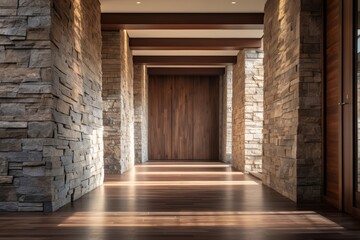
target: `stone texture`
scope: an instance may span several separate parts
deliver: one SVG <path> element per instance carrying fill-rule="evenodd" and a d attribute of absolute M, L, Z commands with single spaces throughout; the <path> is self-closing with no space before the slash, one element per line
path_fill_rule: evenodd
<path fill-rule="evenodd" d="M 222 81 L 222 95 L 221 93 L 222 104 L 221 111 L 222 109 L 221 130 L 221 135 L 220 133 L 221 139 L 221 158 L 223 162 L 228 163 L 232 163 L 232 116 L 233 106 L 232 102 L 233 96 L 233 66 L 227 66 L 225 74 Z"/>
<path fill-rule="evenodd" d="M 0 5 L 0 111 L 0 211 L 21 211 L 18 204 L 26 202 L 28 197 L 33 196 L 34 190 L 24 186 L 20 180 L 25 175 L 22 164 L 26 162 L 37 161 L 42 161 L 42 151 L 39 149 L 26 149 L 22 144 L 28 137 L 31 121 L 35 119 L 40 122 L 47 120 L 51 121 L 51 99 L 54 97 L 50 94 L 52 88 L 50 84 L 45 84 L 41 74 L 43 67 L 35 62 L 30 64 L 35 52 L 50 52 L 50 36 L 40 42 L 31 42 L 28 40 L 29 32 L 32 27 L 27 16 L 22 16 L 18 11 L 20 7 L 21 1 L 3 0 Z M 44 14 L 45 17 L 37 28 L 49 32 L 51 23 L 50 16 L 50 1 L 45 1 L 48 3 L 43 7 L 48 9 L 48 14 Z M 51 177 L 42 174 L 43 179 L 47 181 L 49 191 L 43 191 L 42 196 L 51 202 Z M 47 58 L 47 65 L 51 65 L 51 59 Z M 33 136 L 36 141 L 39 136 Z M 30 188 L 38 187 L 35 185 Z"/>
<path fill-rule="evenodd" d="M 262 148 L 263 138 L 262 134 L 263 126 L 263 113 L 264 109 L 263 102 L 263 86 L 264 78 L 263 59 L 264 53 L 260 50 L 243 50 L 239 52 L 237 64 L 234 66 L 233 89 L 233 143 L 233 166 L 241 171 L 248 172 L 262 172 Z"/>
<path fill-rule="evenodd" d="M 322 23 L 321 6 L 322 0 L 311 1 L 299 0 L 290 1 L 268 0 L 265 9 L 265 24 L 264 45 L 265 55 L 264 64 L 265 68 L 264 97 L 264 141 L 263 182 L 287 197 L 297 202 L 316 202 L 321 200 L 321 138 L 321 103 L 322 99 L 321 74 L 321 41 Z"/>
<path fill-rule="evenodd" d="M 126 31 L 123 30 L 119 31 L 102 31 L 103 43 L 102 55 L 103 71 L 103 89 L 102 93 L 103 99 L 104 137 L 104 149 L 105 153 L 104 157 L 106 173 L 124 173 L 134 166 L 135 157 L 134 140 L 134 117 L 133 68 L 132 55 L 129 46 L 129 40 Z"/>
<path fill-rule="evenodd" d="M 134 65 L 134 128 L 135 132 L 134 136 L 135 138 L 135 163 L 143 163 L 148 161 L 148 82 L 147 67 L 144 65 Z"/>
<path fill-rule="evenodd" d="M 102 91 L 100 5 L 99 1 L 77 1 L 65 0 L 61 1 L 41 0 L 5 0 L 0 2 L 0 163 L 0 211 L 54 211 L 67 203 L 78 198 L 102 184 L 103 180 L 103 130 L 101 89 Z"/>

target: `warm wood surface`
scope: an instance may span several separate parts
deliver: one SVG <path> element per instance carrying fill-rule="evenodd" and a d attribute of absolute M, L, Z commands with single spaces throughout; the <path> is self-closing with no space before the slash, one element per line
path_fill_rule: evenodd
<path fill-rule="evenodd" d="M 262 44 L 261 38 L 131 38 L 129 43 L 132 50 L 240 50 L 246 48 L 261 48 Z"/>
<path fill-rule="evenodd" d="M 326 197 L 328 201 L 341 210 L 342 204 L 342 200 L 341 173 L 342 169 L 341 160 L 341 154 L 340 150 L 341 146 L 341 106 L 338 105 L 341 101 L 341 78 L 342 72 L 341 67 L 342 63 L 341 48 L 341 0 L 327 0 L 326 33 L 326 97 L 325 101 L 326 123 L 326 135 L 325 142 L 326 146 L 325 161 Z"/>
<path fill-rule="evenodd" d="M 134 55 L 133 60 L 135 64 L 139 64 L 162 65 L 223 65 L 228 63 L 229 64 L 236 64 L 237 60 L 237 56 L 135 56 Z"/>
<path fill-rule="evenodd" d="M 263 29 L 264 13 L 103 13 L 101 18 L 102 28 L 104 30 L 135 29 Z"/>
<path fill-rule="evenodd" d="M 149 105 L 149 129 L 148 135 L 151 140 L 149 143 L 149 159 L 167 159 L 171 158 L 172 154 L 171 141 L 171 132 L 167 129 L 171 129 L 172 121 L 171 115 L 172 93 L 172 81 L 163 81 L 163 78 L 153 77 L 149 83 L 149 93 L 148 97 Z"/>
<path fill-rule="evenodd" d="M 194 107 L 193 96 L 196 91 L 194 88 L 194 83 L 192 77 L 173 77 L 172 106 L 172 146 L 173 150 L 172 155 L 172 159 L 193 159 L 193 147 L 194 141 L 193 136 L 193 132 L 195 128 L 193 123 L 193 119 L 194 113 L 199 114 L 194 112 Z"/>
<path fill-rule="evenodd" d="M 218 158 L 219 152 L 219 135 L 218 131 L 219 127 L 219 76 L 150 76 L 149 91 L 149 155 L 151 160 L 164 160 L 168 159 L 185 160 L 213 160 Z M 171 91 L 171 99 L 167 99 L 168 103 L 163 103 L 163 99 L 164 91 Z M 171 116 L 164 118 L 164 112 L 168 112 L 167 108 L 171 108 Z M 163 155 L 164 149 L 166 147 L 166 153 L 170 149 L 171 154 Z M 160 138 L 165 135 L 166 140 Z M 166 106 L 166 110 L 160 108 Z M 161 121 L 167 121 L 163 125 Z M 171 125 L 168 123 L 170 117 Z M 172 85 L 171 90 L 168 89 Z M 153 104 L 157 104 L 154 108 Z M 169 135 L 171 139 L 168 141 Z"/>
<path fill-rule="evenodd" d="M 208 77 L 208 79 L 200 78 L 194 79 L 194 89 L 196 90 L 194 93 L 194 137 L 194 153 L 193 158 L 201 160 L 202 159 L 217 159 L 219 155 L 219 111 L 219 84 L 218 77 Z"/>
<path fill-rule="evenodd" d="M 174 76 L 178 75 L 183 76 L 204 76 L 202 75 L 209 76 L 223 76 L 225 73 L 225 69 L 224 67 L 214 68 L 216 67 L 200 68 L 199 67 L 193 68 L 188 68 L 184 67 L 180 68 L 162 67 L 150 67 L 152 68 L 148 68 L 148 74 L 150 75 L 163 76 L 167 76 L 171 75 Z"/>
<path fill-rule="evenodd" d="M 189 163 L 174 162 L 170 163 L 149 163 L 137 166 L 135 170 L 120 176 L 108 176 L 104 185 L 83 197 L 74 203 L 66 206 L 58 212 L 50 214 L 30 213 L 0 214 L 0 240 L 96 240 L 184 240 L 192 239 L 201 240 L 239 240 L 243 239 L 260 240 L 348 240 L 360 239 L 360 222 L 331 208 L 324 205 L 298 207 L 293 203 L 249 176 L 233 170 L 227 165 L 220 163 Z"/>

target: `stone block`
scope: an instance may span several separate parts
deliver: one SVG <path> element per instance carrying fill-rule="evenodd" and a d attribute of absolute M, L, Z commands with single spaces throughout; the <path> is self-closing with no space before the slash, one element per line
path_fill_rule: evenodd
<path fill-rule="evenodd" d="M 8 7 L 17 8 L 18 6 L 18 0 L 0 0 L 0 7 Z"/>
<path fill-rule="evenodd" d="M 2 18 L 0 20 L 0 35 L 15 37 L 24 37 L 23 41 L 24 40 L 25 40 L 27 29 L 27 19 L 24 17 L 14 17 L 16 16 L 12 17 Z"/>
<path fill-rule="evenodd" d="M 1 128 L 6 129 L 12 129 L 23 128 L 27 128 L 27 122 L 8 122 L 0 121 L 0 130 Z"/>
<path fill-rule="evenodd" d="M 13 176 L 0 176 L 0 185 L 7 184 L 12 184 L 13 182 Z M 1 202 L 1 198 L 0 200 Z"/>
<path fill-rule="evenodd" d="M 26 176 L 31 176 L 38 177 L 45 176 L 45 166 L 23 166 L 23 174 L 26 178 Z"/>
<path fill-rule="evenodd" d="M 8 170 L 9 166 L 8 161 L 4 160 L 0 160 L 0 176 L 7 176 L 8 174 Z"/>
<path fill-rule="evenodd" d="M 0 152 L 19 152 L 23 149 L 22 148 L 21 142 L 14 140 L 4 140 L 0 139 Z"/>
<path fill-rule="evenodd" d="M 19 88 L 18 93 L 27 94 L 39 94 L 48 93 L 52 93 L 52 86 L 49 84 L 41 83 L 43 84 L 21 84 Z"/>
<path fill-rule="evenodd" d="M 14 201 L 16 202 L 0 202 L 0 212 L 14 212 L 18 211 L 18 202 Z"/>
<path fill-rule="evenodd" d="M 28 27 L 31 28 L 50 28 L 51 21 L 51 17 L 49 16 L 36 16 L 34 17 L 29 17 L 28 20 Z"/>
<path fill-rule="evenodd" d="M 29 67 L 35 67 L 42 68 L 51 67 L 51 62 L 52 64 L 51 57 L 51 50 L 49 49 L 34 49 L 36 50 L 32 50 L 31 53 Z"/>
<path fill-rule="evenodd" d="M 26 212 L 43 212 L 44 206 L 43 208 L 43 203 L 19 203 L 19 211 Z"/>
<path fill-rule="evenodd" d="M 54 136 L 55 124 L 52 122 L 32 122 L 28 123 L 28 136 L 31 138 L 51 138 Z"/>

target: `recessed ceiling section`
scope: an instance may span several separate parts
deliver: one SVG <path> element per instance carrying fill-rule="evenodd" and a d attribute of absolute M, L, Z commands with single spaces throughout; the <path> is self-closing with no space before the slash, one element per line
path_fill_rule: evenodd
<path fill-rule="evenodd" d="M 155 50 L 133 50 L 132 52 L 133 56 L 237 56 L 237 55 L 239 51 L 237 50 L 216 50 L 212 51 L 206 50 L 167 50 L 163 51 Z"/>
<path fill-rule="evenodd" d="M 217 12 L 226 13 L 242 13 L 263 12 L 266 0 L 238 0 L 234 1 L 224 0 L 153 0 L 101 0 L 101 8 L 103 13 L 111 13 L 115 12 L 122 13 L 219 13 Z"/>
<path fill-rule="evenodd" d="M 165 65 L 155 64 L 151 64 L 146 66 L 149 68 L 220 68 L 220 67 L 224 68 L 228 65 L 227 64 L 209 65 Z"/>
<path fill-rule="evenodd" d="M 127 30 L 128 34 L 130 38 L 262 38 L 264 33 L 263 30 L 256 30 L 258 29 L 252 30 L 198 30 L 188 29 L 186 30 Z"/>

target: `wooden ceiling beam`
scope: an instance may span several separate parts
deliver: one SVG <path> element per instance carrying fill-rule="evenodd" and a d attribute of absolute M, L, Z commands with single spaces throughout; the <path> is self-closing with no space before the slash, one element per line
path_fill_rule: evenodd
<path fill-rule="evenodd" d="M 198 76 L 200 75 L 205 76 L 224 75 L 225 73 L 225 67 L 219 68 L 171 68 L 164 67 L 162 68 L 158 67 L 160 68 L 154 67 L 156 68 L 148 68 L 148 74 L 151 75 L 165 76 L 172 75 L 185 75 L 189 76 L 189 75 L 193 76 L 194 75 Z"/>
<path fill-rule="evenodd" d="M 101 18 L 102 28 L 104 30 L 131 29 L 262 29 L 264 22 L 264 13 L 103 13 Z"/>
<path fill-rule="evenodd" d="M 261 39 L 255 38 L 192 38 L 130 38 L 130 48 L 133 50 L 240 50 L 246 48 L 260 48 L 262 44 Z"/>
<path fill-rule="evenodd" d="M 135 56 L 134 55 L 133 60 L 135 64 L 142 64 L 165 65 L 211 65 L 230 64 L 234 64 L 238 61 L 236 56 Z"/>

